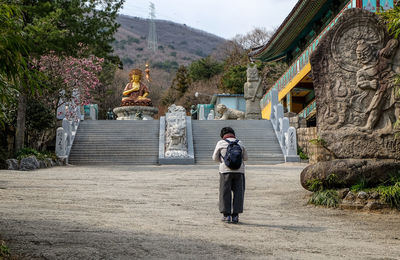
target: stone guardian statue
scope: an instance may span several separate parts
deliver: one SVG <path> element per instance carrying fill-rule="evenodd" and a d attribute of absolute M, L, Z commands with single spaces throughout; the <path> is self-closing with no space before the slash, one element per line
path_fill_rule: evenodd
<path fill-rule="evenodd" d="M 247 72 L 247 81 L 244 85 L 244 97 L 246 101 L 246 108 L 245 119 L 252 119 L 257 120 L 261 119 L 261 112 L 260 101 L 263 95 L 263 90 L 261 86 L 262 81 L 259 76 L 257 67 L 253 63 L 248 65 Z"/>

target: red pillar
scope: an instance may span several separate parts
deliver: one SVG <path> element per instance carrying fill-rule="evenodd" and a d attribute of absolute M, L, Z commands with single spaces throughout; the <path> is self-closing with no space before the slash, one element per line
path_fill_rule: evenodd
<path fill-rule="evenodd" d="M 357 0 L 356 5 L 357 8 L 362 8 L 362 0 Z"/>
<path fill-rule="evenodd" d="M 377 11 L 381 10 L 380 9 L 380 0 L 377 0 Z"/>

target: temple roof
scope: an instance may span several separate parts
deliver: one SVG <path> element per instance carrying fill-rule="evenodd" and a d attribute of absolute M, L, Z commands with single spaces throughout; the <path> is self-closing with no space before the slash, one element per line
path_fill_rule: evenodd
<path fill-rule="evenodd" d="M 299 39 L 299 37 L 306 29 L 310 29 L 318 14 L 322 15 L 321 11 L 327 8 L 328 5 L 334 1 L 344 3 L 349 1 L 347 0 L 299 0 L 280 26 L 274 34 L 266 44 L 252 49 L 248 56 L 254 59 L 260 59 L 266 61 L 276 60 L 286 56 L 287 53 Z"/>

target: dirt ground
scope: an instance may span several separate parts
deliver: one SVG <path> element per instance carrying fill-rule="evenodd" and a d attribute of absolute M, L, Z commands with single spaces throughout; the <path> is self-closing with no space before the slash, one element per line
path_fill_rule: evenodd
<path fill-rule="evenodd" d="M 27 259 L 400 259 L 400 213 L 385 214 L 321 208 L 306 205 L 308 192 L 299 185 L 299 174 L 306 164 L 284 164 L 273 166 L 247 166 L 246 178 L 245 212 L 241 216 L 239 225 L 221 223 L 218 208 L 218 180 L 217 165 L 203 166 L 142 166 L 120 167 L 58 167 L 30 172 L 0 171 L 0 237 L 6 240 L 11 252 Z"/>

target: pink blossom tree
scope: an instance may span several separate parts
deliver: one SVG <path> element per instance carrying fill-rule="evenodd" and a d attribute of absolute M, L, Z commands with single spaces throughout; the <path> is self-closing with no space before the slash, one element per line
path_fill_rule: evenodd
<path fill-rule="evenodd" d="M 65 117 L 70 120 L 78 120 L 78 114 L 77 112 L 80 106 L 89 104 L 91 102 L 92 94 L 91 92 L 100 84 L 99 77 L 104 59 L 92 55 L 92 56 L 81 58 L 77 58 L 69 56 L 65 57 L 60 57 L 51 52 L 49 54 L 40 56 L 40 58 L 33 61 L 34 66 L 46 76 L 45 86 L 42 95 L 48 105 L 52 107 L 52 109 L 57 116 L 58 107 L 65 106 Z"/>

